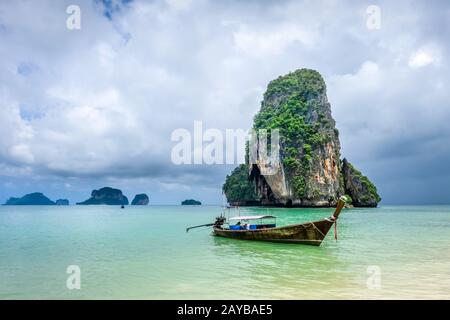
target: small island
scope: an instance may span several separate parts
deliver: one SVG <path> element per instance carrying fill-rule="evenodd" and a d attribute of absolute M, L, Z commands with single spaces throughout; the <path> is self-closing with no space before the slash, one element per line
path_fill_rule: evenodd
<path fill-rule="evenodd" d="M 6 202 L 4 205 L 55 205 L 55 202 L 54 202 L 47 197 L 42 193 L 38 192 L 33 193 L 27 194 L 20 198 L 10 197 Z"/>
<path fill-rule="evenodd" d="M 181 205 L 199 205 L 203 204 L 199 201 L 192 199 L 188 199 L 183 201 L 182 200 Z"/>
<path fill-rule="evenodd" d="M 121 190 L 109 187 L 105 187 L 98 190 L 93 190 L 91 194 L 91 198 L 88 199 L 82 202 L 77 203 L 77 205 L 128 205 L 129 203 L 128 198 L 122 194 Z"/>
<path fill-rule="evenodd" d="M 131 205 L 148 205 L 149 201 L 149 199 L 148 195 L 144 194 L 137 194 L 134 198 L 131 203 Z"/>
<path fill-rule="evenodd" d="M 57 199 L 55 203 L 56 205 L 65 206 L 69 205 L 69 200 L 67 199 Z"/>

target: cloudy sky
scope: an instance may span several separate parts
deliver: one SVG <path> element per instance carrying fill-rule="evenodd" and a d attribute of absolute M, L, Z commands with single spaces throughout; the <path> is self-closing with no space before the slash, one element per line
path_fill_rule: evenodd
<path fill-rule="evenodd" d="M 449 61 L 450 5 L 441 1 L 209 1 L 202 0 L 129 1 L 0 1 L 0 201 L 34 191 L 42 191 L 52 199 L 68 198 L 73 202 L 87 199 L 92 189 L 106 185 L 121 188 L 129 198 L 140 192 L 148 193 L 153 204 L 177 203 L 186 198 L 194 198 L 210 204 L 222 203 L 221 186 L 225 176 L 233 166 L 217 165 L 174 165 L 171 161 L 171 133 L 178 128 L 193 130 L 194 120 L 202 120 L 204 129 L 248 129 L 259 106 L 267 83 L 278 76 L 300 68 L 314 68 L 322 74 L 327 84 L 329 97 L 340 134 L 343 155 L 376 183 L 385 204 L 450 203 L 450 78 Z M 81 9 L 81 29 L 69 30 L 66 24 L 70 15 L 66 11 L 71 4 Z M 375 4 L 380 11 L 379 20 L 372 9 Z"/>

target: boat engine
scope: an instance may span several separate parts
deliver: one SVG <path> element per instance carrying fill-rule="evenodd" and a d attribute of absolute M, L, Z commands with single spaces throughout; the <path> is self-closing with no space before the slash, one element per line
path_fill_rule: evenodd
<path fill-rule="evenodd" d="M 214 225 L 215 226 L 221 226 L 225 223 L 226 219 L 223 215 L 216 217 L 216 219 Z"/>

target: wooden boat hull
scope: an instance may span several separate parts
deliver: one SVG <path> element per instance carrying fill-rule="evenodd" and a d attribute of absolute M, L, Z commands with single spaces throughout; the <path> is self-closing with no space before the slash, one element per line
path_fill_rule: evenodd
<path fill-rule="evenodd" d="M 213 235 L 228 238 L 243 240 L 251 240 L 302 244 L 319 246 L 335 222 L 325 219 L 324 219 L 318 221 L 291 225 L 266 229 L 246 230 L 233 230 L 225 229 L 220 226 L 213 226 Z"/>

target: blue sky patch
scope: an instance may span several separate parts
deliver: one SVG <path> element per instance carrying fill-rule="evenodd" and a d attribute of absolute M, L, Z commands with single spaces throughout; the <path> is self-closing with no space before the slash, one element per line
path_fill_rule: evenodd
<path fill-rule="evenodd" d="M 119 12 L 125 8 L 128 4 L 132 2 L 132 0 L 95 0 L 96 4 L 101 7 L 103 11 L 103 15 L 109 19 L 110 20 L 112 20 L 114 14 Z"/>
<path fill-rule="evenodd" d="M 42 118 L 45 114 L 41 109 L 37 106 L 22 104 L 20 106 L 20 117 L 24 120 L 30 121 L 36 119 Z"/>
<path fill-rule="evenodd" d="M 37 65 L 33 64 L 35 63 L 25 62 L 21 62 L 17 67 L 17 73 L 23 76 L 28 76 L 37 71 L 38 69 Z"/>

